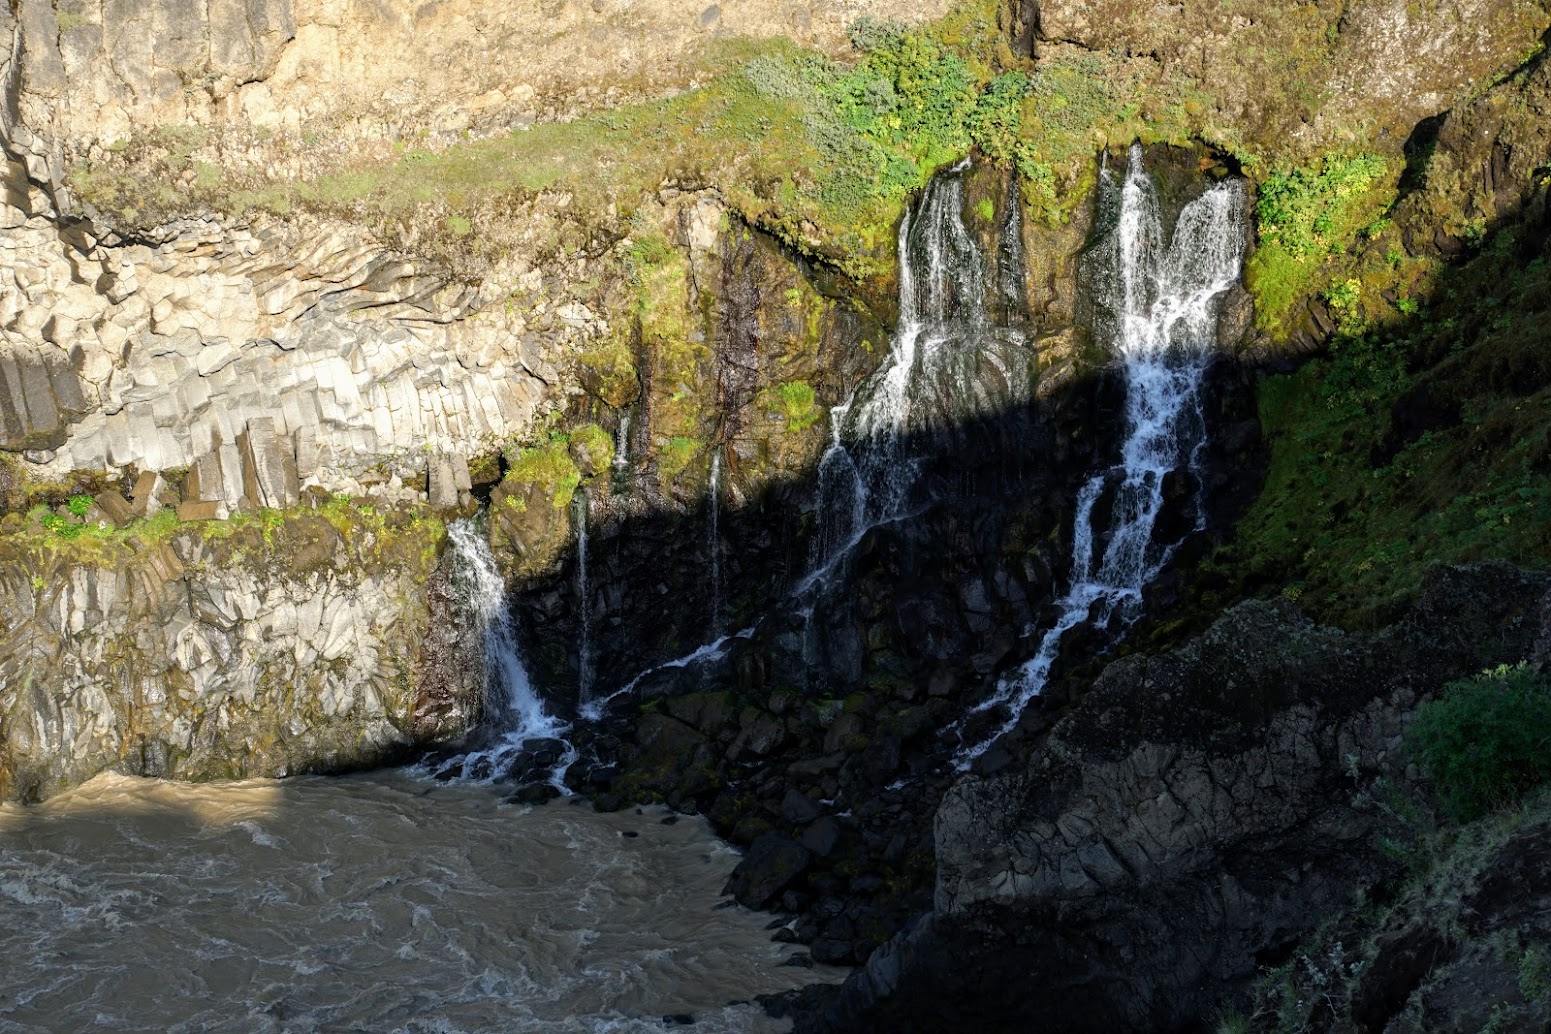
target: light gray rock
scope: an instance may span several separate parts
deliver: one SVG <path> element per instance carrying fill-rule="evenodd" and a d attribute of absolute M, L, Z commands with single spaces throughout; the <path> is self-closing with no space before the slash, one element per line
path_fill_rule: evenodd
<path fill-rule="evenodd" d="M 0 541 L 0 792 L 0 800 L 37 800 L 108 770 L 191 779 L 269 776 L 371 765 L 460 736 L 478 719 L 483 693 L 483 656 L 476 623 L 460 612 L 445 567 L 435 559 L 441 533 L 422 523 L 351 537 L 320 516 L 296 515 L 267 530 L 251 526 L 208 538 L 197 528 L 184 528 L 168 542 L 138 551 L 116 547 L 89 564 L 12 540 Z"/>
<path fill-rule="evenodd" d="M 290 441 L 277 435 L 273 418 L 257 417 L 249 420 L 246 429 L 237 441 L 242 455 L 244 495 L 256 505 L 272 509 L 281 509 L 293 506 L 300 501 L 300 487 L 294 455 Z"/>

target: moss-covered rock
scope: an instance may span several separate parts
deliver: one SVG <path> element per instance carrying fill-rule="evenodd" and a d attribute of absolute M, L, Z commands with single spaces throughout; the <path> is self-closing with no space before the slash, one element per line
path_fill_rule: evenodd
<path fill-rule="evenodd" d="M 483 707 L 482 652 L 440 629 L 461 623 L 448 593 L 435 600 L 427 588 L 445 575 L 440 562 L 445 534 L 442 524 L 416 511 L 383 510 L 340 503 L 319 510 L 256 514 L 240 521 L 181 524 L 167 517 L 110 534 L 65 538 L 40 527 L 0 535 L 0 783 L 5 799 L 38 800 L 107 770 L 190 779 L 237 778 L 338 770 L 384 763 L 414 749 L 454 740 L 470 728 Z"/>

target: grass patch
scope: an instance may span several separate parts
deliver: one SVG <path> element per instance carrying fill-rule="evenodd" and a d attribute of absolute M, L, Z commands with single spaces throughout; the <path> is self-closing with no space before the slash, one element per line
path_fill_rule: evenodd
<path fill-rule="evenodd" d="M 1500 807 L 1517 804 L 1526 792 L 1551 778 L 1551 684 L 1522 664 L 1502 665 L 1471 679 L 1449 684 L 1441 697 L 1420 707 L 1415 723 L 1406 730 L 1406 748 L 1424 765 L 1451 817 L 1466 823 Z"/>
<path fill-rule="evenodd" d="M 766 390 L 762 396 L 761 404 L 784 417 L 788 431 L 799 432 L 810 427 L 820 419 L 822 412 L 817 404 L 814 389 L 805 381 L 797 380 L 782 384 L 778 387 Z"/>
<path fill-rule="evenodd" d="M 1256 299 L 1257 319 L 1263 330 L 1279 331 L 1292 308 L 1309 295 L 1324 290 L 1338 319 L 1350 329 L 1361 295 L 1361 282 L 1347 277 L 1332 285 L 1329 258 L 1346 253 L 1371 228 L 1379 228 L 1382 211 L 1393 201 L 1399 165 L 1369 154 L 1347 157 L 1327 156 L 1319 167 L 1275 171 L 1260 185 L 1256 205 L 1259 246 L 1246 267 L 1246 283 Z"/>
<path fill-rule="evenodd" d="M 550 498 L 555 509 L 562 510 L 569 506 L 582 479 L 581 471 L 570 455 L 570 440 L 565 434 L 553 434 L 547 442 L 536 446 L 510 449 L 508 457 L 509 464 L 505 479 L 513 482 L 538 486 Z"/>

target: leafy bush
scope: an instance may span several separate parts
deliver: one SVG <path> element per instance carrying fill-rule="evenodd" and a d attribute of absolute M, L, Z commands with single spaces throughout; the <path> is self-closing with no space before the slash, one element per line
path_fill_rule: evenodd
<path fill-rule="evenodd" d="M 1498 666 L 1468 680 L 1451 683 L 1440 698 L 1423 706 L 1405 736 L 1408 748 L 1427 770 L 1449 812 L 1460 821 L 1469 821 L 1500 805 L 1515 803 L 1525 792 L 1551 777 L 1551 683 L 1522 664 Z"/>
<path fill-rule="evenodd" d="M 78 517 L 84 517 L 92 508 L 94 501 L 90 495 L 74 495 L 69 500 L 67 506 L 70 513 Z"/>
<path fill-rule="evenodd" d="M 684 471 L 702 448 L 702 443 L 696 439 L 685 436 L 674 436 L 660 446 L 658 464 L 660 478 L 665 483 L 673 480 Z"/>

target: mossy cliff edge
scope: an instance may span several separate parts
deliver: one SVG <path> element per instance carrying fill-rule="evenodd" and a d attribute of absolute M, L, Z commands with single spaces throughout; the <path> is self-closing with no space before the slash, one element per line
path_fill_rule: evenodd
<path fill-rule="evenodd" d="M 217 522 L 183 523 L 156 517 L 114 532 L 77 524 L 81 534 L 61 538 L 60 529 L 7 527 L 0 547 L 0 798 L 32 801 L 64 790 L 102 771 L 198 780 L 337 770 L 381 764 L 457 738 L 476 722 L 485 704 L 481 653 L 457 607 L 441 555 L 445 534 L 440 521 L 406 510 L 379 511 L 341 503 Z"/>
<path fill-rule="evenodd" d="M 543 83 L 515 82 L 517 61 L 415 66 L 423 89 L 327 90 L 370 64 L 354 46 L 468 30 L 515 52 L 534 13 L 469 2 L 376 5 L 342 28 L 303 0 L 247 0 L 242 18 L 204 27 L 197 3 L 144 4 L 154 53 L 126 64 L 115 4 L 21 0 L 5 12 L 4 320 L 0 324 L 0 499 L 12 513 L 1 537 L 5 793 L 31 799 L 106 768 L 201 778 L 369 764 L 456 734 L 477 716 L 475 645 L 447 638 L 438 522 L 488 505 L 491 544 L 513 580 L 534 666 L 566 693 L 592 671 L 622 675 L 688 650 L 784 593 L 811 553 L 815 472 L 830 412 L 881 359 L 894 313 L 900 214 L 937 171 L 969 153 L 964 224 L 997 257 L 1013 227 L 1027 276 L 987 312 L 1027 332 L 1029 361 L 1006 412 L 945 429 L 969 459 L 925 471 L 971 504 L 878 531 L 858 548 L 852 597 L 811 619 L 832 633 L 817 664 L 794 620 L 707 673 L 662 679 L 588 746 L 622 761 L 575 772 L 604 803 L 652 797 L 700 809 L 751 855 L 734 891 L 799 915 L 791 931 L 820 961 L 861 962 L 918 911 L 968 922 L 966 937 L 1029 939 L 1108 900 L 1089 885 L 1124 888 L 1129 916 L 1089 914 L 1128 984 L 1074 1019 L 1123 1025 L 1203 1022 L 1216 1000 L 1248 1003 L 1256 953 L 1274 965 L 1355 887 L 1385 887 L 1384 817 L 1335 796 L 1390 780 L 1424 799 L 1393 741 L 1418 704 L 1472 665 L 1540 659 L 1529 639 L 1541 576 L 1458 564 L 1551 562 L 1547 507 L 1547 170 L 1551 168 L 1544 1 L 972 2 L 910 13 L 880 2 L 846 25 L 799 3 L 772 20 L 710 6 L 671 28 L 667 63 L 580 97 L 566 54 L 642 30 L 622 6 L 540 3 L 537 16 L 598 31 L 545 37 Z M 1061 587 L 1076 479 L 1103 461 L 1118 411 L 1116 377 L 1083 325 L 1079 257 L 1090 236 L 1101 166 L 1141 140 L 1172 197 L 1228 174 L 1246 178 L 1256 234 L 1243 285 L 1228 300 L 1208 417 L 1218 435 L 1211 487 L 1235 498 L 1160 582 L 1121 659 L 1072 657 L 1028 719 L 969 781 L 937 767 L 938 732 L 1028 648 L 1018 634 Z M 1126 823 L 1182 754 L 1169 715 L 1130 705 L 1164 674 L 1195 703 L 1208 739 L 1186 760 L 1228 761 L 1254 828 L 1153 819 L 1186 846 L 1150 869 L 1087 833 L 1144 839 Z M 1125 953 L 1171 960 L 1170 904 L 1228 923 L 1241 951 L 1213 957 L 1193 998 Z M 1336 827 L 1351 858 L 1314 851 L 1292 875 L 1275 869 L 1284 814 L 1314 839 Z M 119 64 L 152 70 L 110 105 L 77 84 Z M 1430 665 L 1426 634 L 1457 621 L 1492 633 Z M 617 619 L 613 643 L 650 643 L 651 657 L 580 648 L 579 625 Z M 1034 952 L 1074 988 L 1100 986 L 1078 956 Z M 1068 793 L 1093 765 L 1111 812 Z M 1223 665 L 1250 668 L 1245 700 L 1221 698 Z M 853 990 L 840 1017 L 861 1030 L 875 1001 Z M 1229 860 L 1247 892 L 1202 892 Z M 583 599 L 576 546 L 585 527 L 595 552 Z M 1300 792 L 1290 804 L 1254 782 L 1263 770 Z M 1048 1005 L 1023 997 L 998 1018 L 1013 1025 Z M 839 815 L 828 803 L 860 787 L 869 799 Z M 746 555 L 706 544 L 712 520 Z M 1284 877 L 1300 905 L 1275 911 Z"/>

